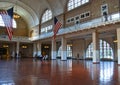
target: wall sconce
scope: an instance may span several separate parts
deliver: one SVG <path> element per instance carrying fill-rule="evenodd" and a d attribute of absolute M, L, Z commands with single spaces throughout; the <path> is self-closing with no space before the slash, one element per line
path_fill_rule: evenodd
<path fill-rule="evenodd" d="M 22 48 L 27 48 L 27 46 L 22 46 Z"/>
<path fill-rule="evenodd" d="M 72 44 L 68 44 L 68 46 L 72 46 Z"/>
<path fill-rule="evenodd" d="M 116 43 L 119 41 L 115 40 L 112 42 Z"/>
<path fill-rule="evenodd" d="M 15 14 L 12 16 L 16 19 L 20 18 L 20 16 L 16 14 Z"/>
<path fill-rule="evenodd" d="M 44 48 L 49 48 L 49 46 L 44 46 Z"/>
<path fill-rule="evenodd" d="M 4 48 L 10 47 L 7 45 L 3 45 Z"/>

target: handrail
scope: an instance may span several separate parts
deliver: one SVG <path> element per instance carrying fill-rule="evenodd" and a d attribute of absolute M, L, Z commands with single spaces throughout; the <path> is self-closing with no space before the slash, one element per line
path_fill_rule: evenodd
<path fill-rule="evenodd" d="M 87 29 L 88 29 L 100 26 L 108 24 L 117 23 L 115 22 L 120 22 L 120 14 L 119 13 L 115 13 L 107 16 L 108 20 L 109 21 L 105 21 L 105 20 L 104 16 L 102 16 L 98 18 L 82 23 L 79 23 L 69 27 L 63 28 L 62 28 L 58 31 L 57 35 L 60 35 L 70 33 L 76 31 Z M 42 39 L 52 37 L 53 36 L 53 32 L 47 32 L 49 33 L 45 33 L 38 36 L 35 36 L 29 39 L 32 41 Z"/>
<path fill-rule="evenodd" d="M 26 42 L 31 42 L 29 39 L 29 37 L 19 36 L 13 36 L 11 41 L 15 41 Z M 0 35 L 0 40 L 3 41 L 9 41 L 9 39 L 7 35 Z"/>

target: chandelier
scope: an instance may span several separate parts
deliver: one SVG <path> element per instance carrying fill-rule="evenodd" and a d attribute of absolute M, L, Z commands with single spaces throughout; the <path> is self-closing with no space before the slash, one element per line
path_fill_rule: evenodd
<path fill-rule="evenodd" d="M 16 14 L 15 15 L 14 13 L 13 18 L 17 19 L 21 17 L 20 16 Z"/>

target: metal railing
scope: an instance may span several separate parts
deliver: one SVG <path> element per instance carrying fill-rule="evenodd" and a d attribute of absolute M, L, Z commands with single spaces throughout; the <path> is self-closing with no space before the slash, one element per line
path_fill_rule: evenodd
<path fill-rule="evenodd" d="M 17 36 L 13 36 L 11 41 L 15 41 L 26 42 L 31 42 L 29 39 L 29 37 Z M 7 35 L 0 35 L 0 41 L 9 41 L 9 39 Z"/>
<path fill-rule="evenodd" d="M 105 21 L 105 17 L 104 16 L 88 21 L 83 23 L 79 23 L 69 27 L 59 29 L 58 33 L 56 34 L 59 35 L 70 33 L 76 31 L 87 29 L 93 28 L 96 27 L 103 25 L 112 24 L 113 23 L 120 22 L 120 14 L 119 13 L 115 13 L 107 16 L 107 21 Z M 53 36 L 53 32 L 48 32 L 50 33 L 45 33 L 38 36 L 36 36 L 29 39 L 32 40 L 32 41 L 41 39 L 48 38 Z"/>

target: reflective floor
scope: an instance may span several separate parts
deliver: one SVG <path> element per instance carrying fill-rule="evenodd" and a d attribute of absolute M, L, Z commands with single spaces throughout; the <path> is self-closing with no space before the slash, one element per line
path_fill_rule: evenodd
<path fill-rule="evenodd" d="M 44 61 L 28 59 L 20 59 L 18 60 L 0 60 L 0 85 L 120 85 L 120 66 L 117 65 L 117 62 L 111 62 L 101 61 L 100 64 L 93 64 L 92 61 L 73 60 L 62 61 L 60 60 Z"/>

